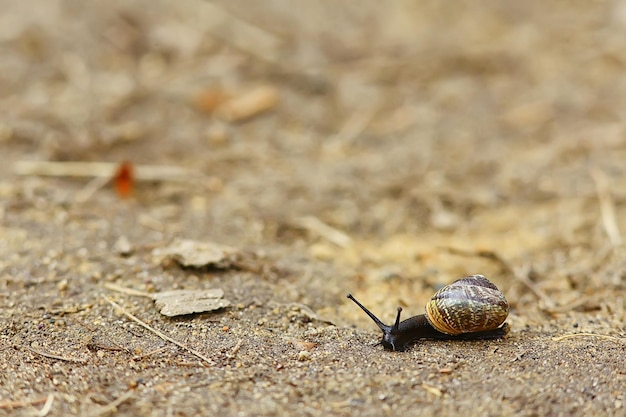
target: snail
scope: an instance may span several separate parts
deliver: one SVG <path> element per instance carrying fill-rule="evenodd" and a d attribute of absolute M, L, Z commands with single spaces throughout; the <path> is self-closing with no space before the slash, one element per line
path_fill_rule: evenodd
<path fill-rule="evenodd" d="M 359 306 L 377 325 L 383 332 L 381 343 L 386 350 L 403 351 L 414 340 L 420 338 L 447 339 L 492 339 L 499 338 L 507 334 L 509 330 L 508 324 L 504 323 L 508 315 L 509 307 L 507 300 L 497 287 L 482 275 L 470 275 L 462 278 L 438 290 L 426 305 L 426 314 L 418 315 L 400 322 L 402 308 L 398 306 L 396 319 L 393 326 L 386 325 L 350 294 L 346 296 Z"/>

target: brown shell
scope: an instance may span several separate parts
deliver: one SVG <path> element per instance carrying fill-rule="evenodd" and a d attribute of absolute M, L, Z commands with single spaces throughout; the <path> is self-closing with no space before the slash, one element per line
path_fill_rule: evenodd
<path fill-rule="evenodd" d="M 450 335 L 491 330 L 495 329 L 502 325 L 508 316 L 509 306 L 507 300 L 494 284 L 481 275 L 473 275 L 464 277 L 437 291 L 426 306 L 426 316 L 430 324 L 439 331 Z"/>

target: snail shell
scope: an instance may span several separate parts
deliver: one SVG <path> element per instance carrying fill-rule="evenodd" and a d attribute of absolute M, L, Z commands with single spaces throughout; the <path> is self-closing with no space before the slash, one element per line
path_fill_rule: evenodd
<path fill-rule="evenodd" d="M 493 283 L 489 281 L 482 275 L 472 275 L 460 279 L 442 288 L 436 292 L 426 306 L 426 317 L 431 326 L 443 333 L 450 335 L 492 330 L 501 326 L 508 316 L 509 306 L 504 296 Z"/>
<path fill-rule="evenodd" d="M 509 306 L 504 296 L 497 287 L 481 275 L 473 275 L 464 277 L 441 289 L 433 296 L 426 306 L 426 314 L 422 314 L 400 321 L 402 308 L 398 307 L 394 324 L 388 325 L 384 323 L 350 294 L 346 296 L 360 307 L 375 323 L 383 332 L 381 343 L 386 350 L 403 351 L 413 341 L 420 338 L 476 340 L 501 338 L 508 333 L 509 327 L 505 322 L 508 314 Z"/>

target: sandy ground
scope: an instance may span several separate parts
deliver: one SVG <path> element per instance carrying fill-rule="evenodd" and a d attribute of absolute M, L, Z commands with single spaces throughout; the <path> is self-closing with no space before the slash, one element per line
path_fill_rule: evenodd
<path fill-rule="evenodd" d="M 626 252 L 622 232 L 626 229 L 626 2 L 483 2 L 480 6 L 435 2 L 293 2 L 111 1 L 3 1 L 0 21 L 0 415 L 163 416 L 324 416 L 328 415 L 619 416 L 626 416 Z M 436 289 L 464 275 L 477 273 L 487 275 L 509 299 L 511 332 L 503 339 L 484 341 L 418 341 L 403 353 L 383 351 L 378 328 L 345 296 L 349 291 L 388 323 L 401 305 L 406 317 L 420 313 Z M 150 297 L 112 290 L 111 284 L 149 294 L 178 289 L 222 288 L 231 306 L 214 311 L 172 318 L 161 316 Z M 230 246 L 233 255 L 217 265 L 186 267 L 156 255 L 178 238 Z M 129 198 L 92 167 L 78 177 L 63 174 L 70 161 L 132 163 L 137 175 Z M 25 171 L 23 162 L 60 162 L 49 177 Z M 144 165 L 158 165 L 156 178 L 139 175 Z M 165 170 L 165 166 L 186 170 L 182 177 Z"/>

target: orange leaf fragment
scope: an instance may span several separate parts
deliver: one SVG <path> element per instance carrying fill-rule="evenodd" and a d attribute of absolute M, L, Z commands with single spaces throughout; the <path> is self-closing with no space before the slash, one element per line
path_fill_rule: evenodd
<path fill-rule="evenodd" d="M 134 181 L 134 171 L 132 163 L 127 161 L 123 161 L 119 166 L 115 174 L 114 179 L 115 188 L 117 193 L 120 198 L 128 198 L 132 195 L 133 191 Z"/>

